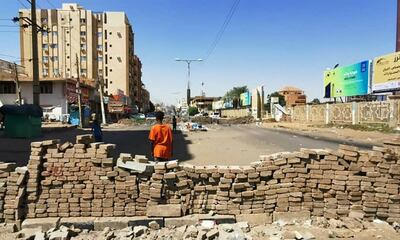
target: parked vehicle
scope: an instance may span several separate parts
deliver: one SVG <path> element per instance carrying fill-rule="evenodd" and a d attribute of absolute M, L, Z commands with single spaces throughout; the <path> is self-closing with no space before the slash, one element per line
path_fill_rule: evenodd
<path fill-rule="evenodd" d="M 138 114 L 134 114 L 130 115 L 130 118 L 133 119 L 145 119 L 146 118 L 145 114 L 141 113 L 136 113 Z"/>
<path fill-rule="evenodd" d="M 220 117 L 220 113 L 218 112 L 214 112 L 209 115 L 209 116 L 214 119 L 219 119 Z"/>
<path fill-rule="evenodd" d="M 156 117 L 154 112 L 150 112 L 152 113 L 148 113 L 146 116 L 146 120 L 156 120 Z"/>

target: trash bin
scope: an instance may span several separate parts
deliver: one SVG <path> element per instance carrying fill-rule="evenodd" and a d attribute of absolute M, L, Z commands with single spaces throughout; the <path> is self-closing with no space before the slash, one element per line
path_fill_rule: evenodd
<path fill-rule="evenodd" d="M 15 138 L 32 138 L 37 137 L 41 135 L 41 119 L 43 115 L 42 109 L 39 106 L 27 104 L 19 106 L 11 105 L 4 105 L 0 108 L 0 112 L 5 116 L 4 125 L 4 130 L 5 136 Z"/>

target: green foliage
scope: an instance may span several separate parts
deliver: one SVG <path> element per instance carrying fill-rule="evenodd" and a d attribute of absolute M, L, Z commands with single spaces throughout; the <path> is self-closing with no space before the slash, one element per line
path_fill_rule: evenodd
<path fill-rule="evenodd" d="M 264 105 L 266 111 L 269 112 L 270 112 L 271 97 L 278 97 L 279 99 L 278 103 L 282 106 L 286 106 L 286 102 L 283 95 L 279 94 L 279 92 L 275 92 L 273 93 L 268 95 L 267 98 L 267 103 L 265 104 Z"/>
<path fill-rule="evenodd" d="M 248 87 L 246 86 L 241 86 L 239 87 L 235 87 L 230 90 L 223 96 L 223 100 L 226 101 L 236 100 L 240 99 L 240 94 L 244 93 L 248 91 Z"/>
<path fill-rule="evenodd" d="M 199 113 L 198 109 L 195 107 L 189 107 L 188 112 L 189 112 L 189 116 L 193 116 Z"/>

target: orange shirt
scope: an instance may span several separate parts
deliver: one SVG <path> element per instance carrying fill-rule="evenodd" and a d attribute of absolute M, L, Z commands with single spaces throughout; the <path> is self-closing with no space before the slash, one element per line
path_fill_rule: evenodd
<path fill-rule="evenodd" d="M 152 128 L 149 135 L 149 140 L 153 142 L 154 149 L 153 152 L 154 157 L 168 159 L 172 157 L 172 133 L 171 128 L 167 125 L 161 124 L 157 124 L 152 127 Z"/>

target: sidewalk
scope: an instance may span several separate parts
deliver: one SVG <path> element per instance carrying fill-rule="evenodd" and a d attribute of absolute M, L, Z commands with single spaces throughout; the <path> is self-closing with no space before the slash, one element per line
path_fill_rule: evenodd
<path fill-rule="evenodd" d="M 318 127 L 314 125 L 301 123 L 283 122 L 277 123 L 263 123 L 263 127 L 274 130 L 287 132 L 294 133 L 304 136 L 340 143 L 345 142 L 351 144 L 367 147 L 376 146 L 382 146 L 384 141 L 392 140 L 400 136 L 400 134 L 377 132 L 379 131 L 364 131 L 356 130 L 340 127 L 341 126 L 329 127 L 324 126 Z"/>

